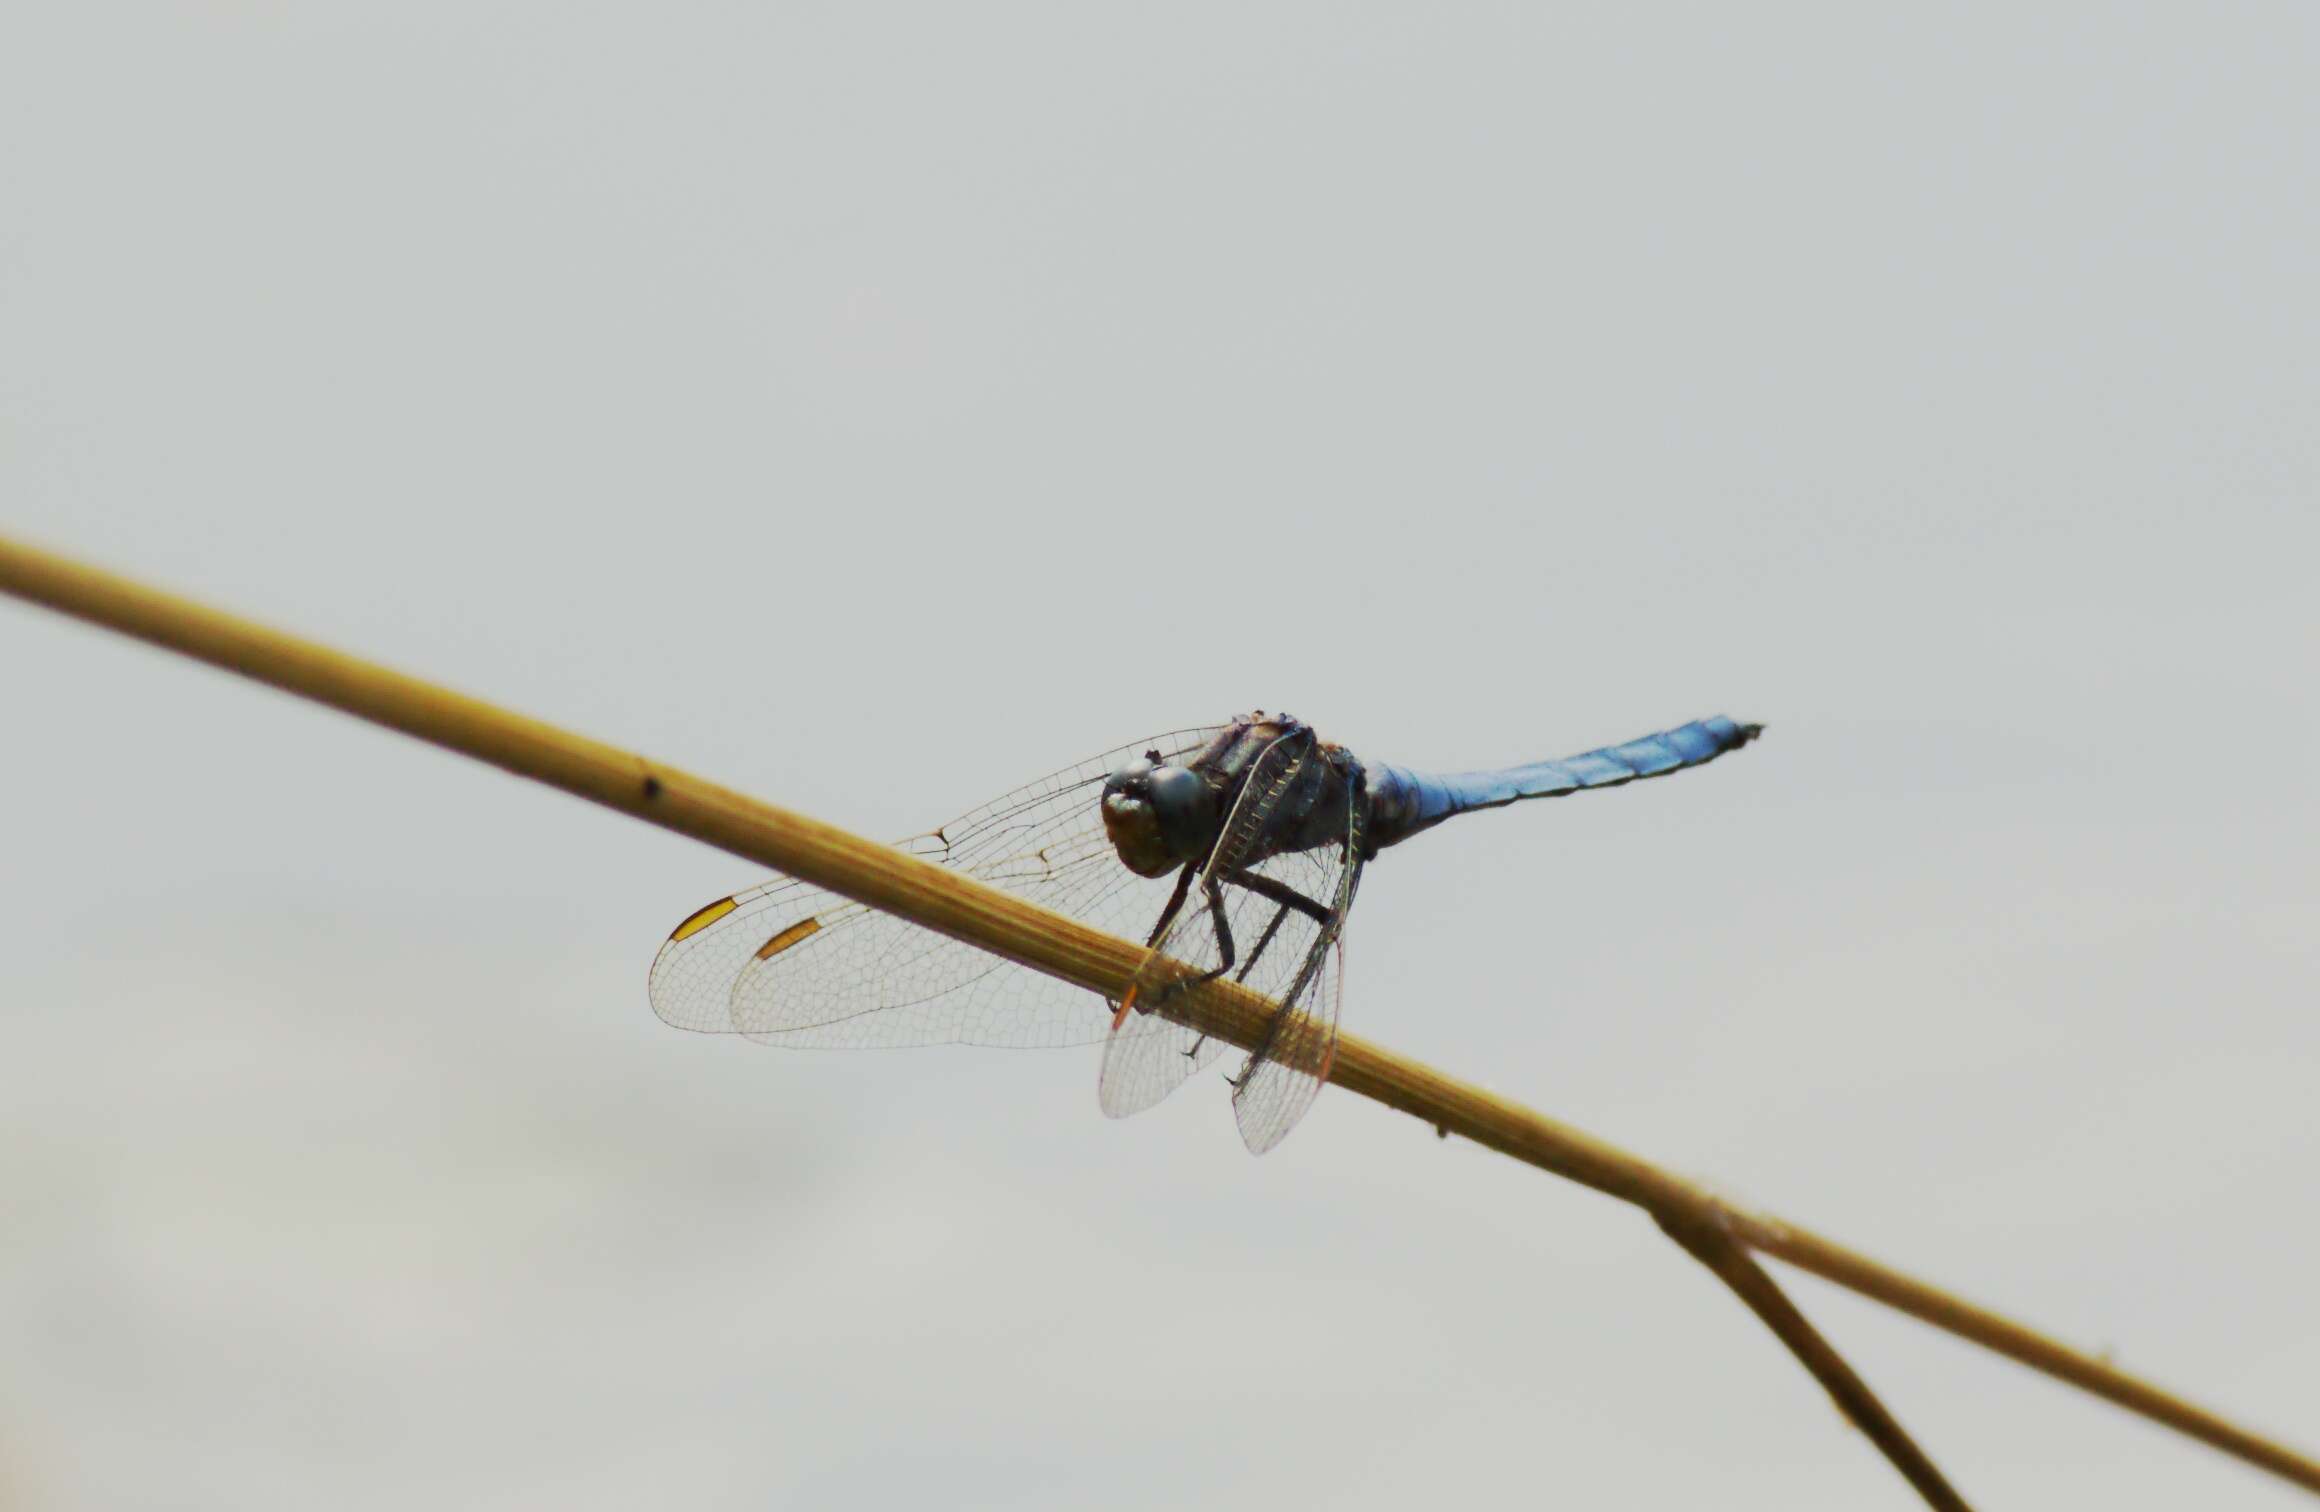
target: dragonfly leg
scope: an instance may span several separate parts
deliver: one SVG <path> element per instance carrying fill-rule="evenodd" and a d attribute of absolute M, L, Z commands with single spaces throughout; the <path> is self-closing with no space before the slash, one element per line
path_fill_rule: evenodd
<path fill-rule="evenodd" d="M 1334 916 L 1330 908 L 1274 879 L 1242 868 L 1228 874 L 1228 880 L 1266 899 L 1301 912 L 1326 928 L 1333 923 Z"/>
<path fill-rule="evenodd" d="M 1306 915 L 1327 930 L 1332 928 L 1337 916 L 1332 909 L 1272 878 L 1242 868 L 1229 873 L 1225 879 L 1279 906 L 1233 979 L 1244 982 L 1273 941 L 1291 911 Z M 1152 1001 L 1156 1005 L 1183 988 L 1215 979 L 1233 970 L 1236 955 L 1222 906 L 1221 887 L 1213 884 L 1209 890 L 1210 908 L 1216 923 L 1222 966 L 1163 988 Z M 1270 1037 L 1266 1045 L 1254 1053 L 1239 1078 L 1226 1078 L 1236 1089 L 1265 1058 L 1271 1047 Z M 1277 1019 L 1271 1032 L 1277 1036 L 1282 1025 Z M 1197 1042 L 1188 1054 L 1196 1054 L 1201 1046 Z"/>
<path fill-rule="evenodd" d="M 1196 865 L 1188 864 L 1183 867 L 1170 897 L 1147 938 L 1146 945 L 1148 949 L 1156 946 L 1177 916 L 1185 901 L 1197 869 Z M 1121 999 L 1116 1002 L 1112 1026 L 1115 1030 L 1126 1021 L 1129 1011 L 1138 1006 L 1141 984 L 1133 982 Z"/>
<path fill-rule="evenodd" d="M 1290 911 L 1289 904 L 1280 906 L 1235 976 L 1236 981 L 1245 981 L 1274 939 Z M 1184 1053 L 1188 1059 L 1196 1059 L 1207 1044 L 1207 1036 L 1203 1035 Z"/>
<path fill-rule="evenodd" d="M 1213 980 L 1231 970 L 1235 963 L 1236 951 L 1224 902 L 1222 884 L 1212 880 L 1206 890 L 1220 955 L 1220 965 L 1203 975 L 1197 980 Z"/>
<path fill-rule="evenodd" d="M 1289 913 L 1294 910 L 1314 920 L 1326 932 L 1333 932 L 1337 919 L 1336 911 L 1274 879 L 1243 868 L 1230 874 L 1229 880 L 1279 905 L 1277 912 L 1236 980 L 1244 980 Z M 1227 1077 L 1228 1083 L 1237 1090 L 1269 1055 L 1285 1021 L 1285 1015 L 1275 1017 L 1265 1043 L 1254 1052 L 1238 1077 Z"/>
<path fill-rule="evenodd" d="M 1149 1012 L 1180 992 L 1217 979 L 1231 971 L 1236 963 L 1236 951 L 1224 902 L 1221 882 L 1211 879 L 1204 888 L 1215 932 L 1221 963 L 1217 967 L 1167 984 L 1155 990 L 1149 998 L 1135 1004 L 1140 1010 Z"/>
<path fill-rule="evenodd" d="M 1247 961 L 1243 963 L 1235 978 L 1236 981 L 1245 981 L 1275 937 L 1292 907 L 1285 903 L 1280 906 L 1253 948 Z"/>
<path fill-rule="evenodd" d="M 1148 949 L 1156 946 L 1184 904 L 1197 869 L 1194 864 L 1187 864 L 1182 869 L 1171 896 L 1148 936 L 1146 943 Z"/>

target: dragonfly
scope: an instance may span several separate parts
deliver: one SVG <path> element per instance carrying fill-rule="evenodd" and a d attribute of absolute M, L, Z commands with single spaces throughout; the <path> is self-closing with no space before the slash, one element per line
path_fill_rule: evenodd
<path fill-rule="evenodd" d="M 1569 757 L 1492 770 L 1440 774 L 1363 760 L 1293 716 L 1259 710 L 1219 725 L 1158 734 L 1061 769 L 898 845 L 905 851 L 1146 946 L 1145 960 L 1118 999 L 1107 999 L 799 880 L 779 877 L 700 908 L 675 927 L 653 963 L 648 990 L 657 1015 L 672 1026 L 796 1048 L 898 1047 L 953 1043 L 1025 1048 L 1100 1043 L 1099 1105 L 1115 1118 L 1153 1107 L 1228 1047 L 1159 1011 L 1190 985 L 1227 977 L 1280 1005 L 1230 1081 L 1237 1129 L 1253 1154 L 1275 1147 L 1311 1107 L 1332 1068 L 1344 978 L 1344 930 L 1365 866 L 1385 850 L 1460 814 L 1654 778 L 1701 765 L 1751 742 L 1763 727 L 1717 716 Z"/>

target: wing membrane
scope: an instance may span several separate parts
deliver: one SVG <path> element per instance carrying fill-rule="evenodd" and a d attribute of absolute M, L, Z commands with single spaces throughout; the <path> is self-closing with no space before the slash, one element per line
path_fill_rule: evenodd
<path fill-rule="evenodd" d="M 1307 747 L 1303 752 L 1265 753 L 1202 876 L 1218 879 L 1224 920 L 1235 946 L 1229 977 L 1283 1005 L 1271 1041 L 1248 1057 L 1235 1081 L 1235 1119 L 1250 1151 L 1261 1154 L 1281 1141 L 1310 1107 L 1331 1069 L 1342 986 L 1340 931 L 1358 885 L 1362 852 L 1358 807 L 1348 793 L 1341 842 L 1244 863 L 1242 857 L 1255 852 L 1273 805 L 1295 780 L 1304 761 L 1324 759 Z M 1099 1093 L 1106 1113 L 1120 1117 L 1156 1103 L 1224 1048 L 1182 1024 L 1154 1027 L 1155 1014 L 1128 1014 L 1117 1039 L 1107 1043 Z M 1224 964 L 1212 910 L 1196 885 L 1154 953 L 1208 974 Z M 1153 982 L 1164 990 L 1165 977 L 1155 970 Z"/>
<path fill-rule="evenodd" d="M 896 1047 L 945 1043 L 1052 1047 L 1105 1040 L 1111 1013 L 1100 997 L 795 879 L 778 878 L 700 909 L 675 930 L 654 961 L 649 990 L 656 1014 L 675 1027 L 742 1034 L 761 1043 L 822 1048 Z M 930 833 L 900 842 L 900 848 L 1112 932 L 1143 938 L 1164 905 L 1174 880 L 1140 878 L 1119 863 L 1104 834 L 1097 804 L 1105 777 L 1132 757 L 1156 751 L 1167 759 L 1196 753 L 1220 731 L 1214 727 L 1173 732 L 1091 757 L 991 801 Z"/>
<path fill-rule="evenodd" d="M 1283 1007 L 1271 1042 L 1252 1055 L 1236 1081 L 1233 1101 L 1236 1123 L 1250 1152 L 1263 1154 L 1284 1139 L 1314 1102 L 1329 1075 L 1335 1053 L 1344 969 L 1342 930 L 1353 903 L 1363 864 L 1359 806 L 1349 804 L 1345 842 L 1340 846 L 1301 855 L 1313 894 L 1329 900 L 1329 921 L 1312 927 L 1295 977 L 1274 994 Z"/>
<path fill-rule="evenodd" d="M 1238 868 L 1260 839 L 1279 802 L 1311 754 L 1310 736 L 1283 736 L 1255 759 L 1219 838 L 1175 913 L 1164 921 L 1136 982 L 1137 991 L 1149 999 L 1166 992 L 1173 975 L 1163 963 L 1177 963 L 1207 975 L 1225 965 L 1210 894 L 1212 885 Z M 1098 1084 L 1100 1106 L 1109 1117 L 1126 1117 L 1156 1105 L 1220 1052 L 1224 1044 L 1149 1011 L 1121 1015 L 1107 1039 Z M 1262 964 L 1257 932 L 1244 932 L 1245 899 L 1237 888 L 1226 887 L 1218 894 L 1234 938 L 1249 967 Z"/>

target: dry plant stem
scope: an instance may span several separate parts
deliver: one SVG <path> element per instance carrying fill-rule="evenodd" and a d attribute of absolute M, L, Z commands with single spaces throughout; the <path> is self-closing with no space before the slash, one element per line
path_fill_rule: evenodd
<path fill-rule="evenodd" d="M 1932 1507 L 1966 1512 L 1967 1504 L 1846 1362 L 1725 1228 L 1697 1227 L 1662 1216 L 1660 1225 L 1668 1234 L 1726 1284 L 1780 1338 L 1821 1383 L 1849 1419 L 1867 1435 Z"/>
<path fill-rule="evenodd" d="M 1768 1217 L 1733 1211 L 1727 1217 L 1735 1238 L 1752 1248 L 1992 1350 L 2190 1436 L 2307 1489 L 2320 1493 L 2320 1464 L 2079 1351 L 2073 1350 L 2031 1329 L 1852 1252 L 1824 1238 Z"/>
<path fill-rule="evenodd" d="M 0 537 L 0 590 L 171 649 L 546 783 L 880 908 L 1093 991 L 1118 994 L 1141 962 L 1142 948 L 887 847 L 597 742 Z M 1624 1151 L 1483 1090 L 1349 1035 L 1340 1041 L 1332 1081 L 1451 1132 L 1646 1209 L 1664 1224 L 1731 1237 L 2073 1384 L 2319 1493 L 2320 1463 L 2247 1432 L 2100 1361 L 1777 1219 L 1725 1208 L 1706 1192 Z M 1170 1000 L 1169 1013 L 1244 1047 L 1262 1033 L 1272 1010 L 1268 1001 L 1221 981 Z"/>

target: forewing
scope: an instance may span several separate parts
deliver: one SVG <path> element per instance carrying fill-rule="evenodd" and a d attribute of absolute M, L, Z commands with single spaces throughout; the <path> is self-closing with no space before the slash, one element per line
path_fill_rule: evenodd
<path fill-rule="evenodd" d="M 1250 1153 L 1263 1155 L 1285 1138 L 1315 1101 L 1330 1072 L 1335 1050 L 1343 980 L 1343 939 L 1332 938 L 1313 946 L 1303 971 L 1302 985 L 1283 1002 L 1285 1013 L 1293 1014 L 1267 1052 L 1252 1057 L 1241 1073 L 1232 1098 L 1236 1124 Z"/>
<path fill-rule="evenodd" d="M 1100 997 L 795 879 L 778 878 L 700 909 L 675 929 L 651 968 L 650 995 L 657 1015 L 674 1026 L 706 1032 L 737 1032 L 763 1043 L 805 1047 L 890 1047 L 952 1043 L 1046 1047 L 1106 1039 L 1111 1014 Z M 1171 732 L 1091 757 L 983 805 L 935 831 L 900 842 L 900 848 L 1111 932 L 1144 939 L 1174 882 L 1140 878 L 1119 863 L 1104 834 L 1098 804 L 1104 778 L 1131 758 L 1156 750 L 1166 759 L 1195 754 L 1220 731 L 1212 728 Z"/>
<path fill-rule="evenodd" d="M 1223 954 L 1207 892 L 1207 883 L 1240 869 L 1244 858 L 1255 849 L 1278 804 L 1307 760 L 1317 759 L 1309 735 L 1280 738 L 1252 763 L 1245 783 L 1211 853 L 1175 915 L 1166 922 L 1136 979 L 1137 992 L 1147 1003 L 1167 990 L 1181 965 L 1203 975 L 1223 965 Z M 1099 1073 L 1099 1102 L 1106 1115 L 1123 1118 L 1156 1105 L 1220 1052 L 1225 1045 L 1153 1012 L 1138 1010 L 1121 1015 L 1108 1039 Z M 1221 889 L 1227 923 L 1237 947 L 1234 974 L 1243 980 L 1281 945 L 1278 928 L 1266 933 L 1278 907 L 1228 883 Z"/>
<path fill-rule="evenodd" d="M 1250 1153 L 1263 1154 L 1285 1138 L 1318 1096 L 1334 1061 L 1343 982 L 1343 929 L 1354 901 L 1363 865 L 1358 803 L 1350 803 L 1344 844 L 1276 859 L 1299 880 L 1282 877 L 1306 896 L 1327 901 L 1330 915 L 1326 924 L 1292 914 L 1300 927 L 1290 943 L 1295 953 L 1274 962 L 1260 960 L 1251 984 L 1283 1005 L 1270 1041 L 1247 1061 L 1236 1081 L 1233 1101 L 1237 1126 Z M 1273 982 L 1255 979 L 1274 972 Z"/>

